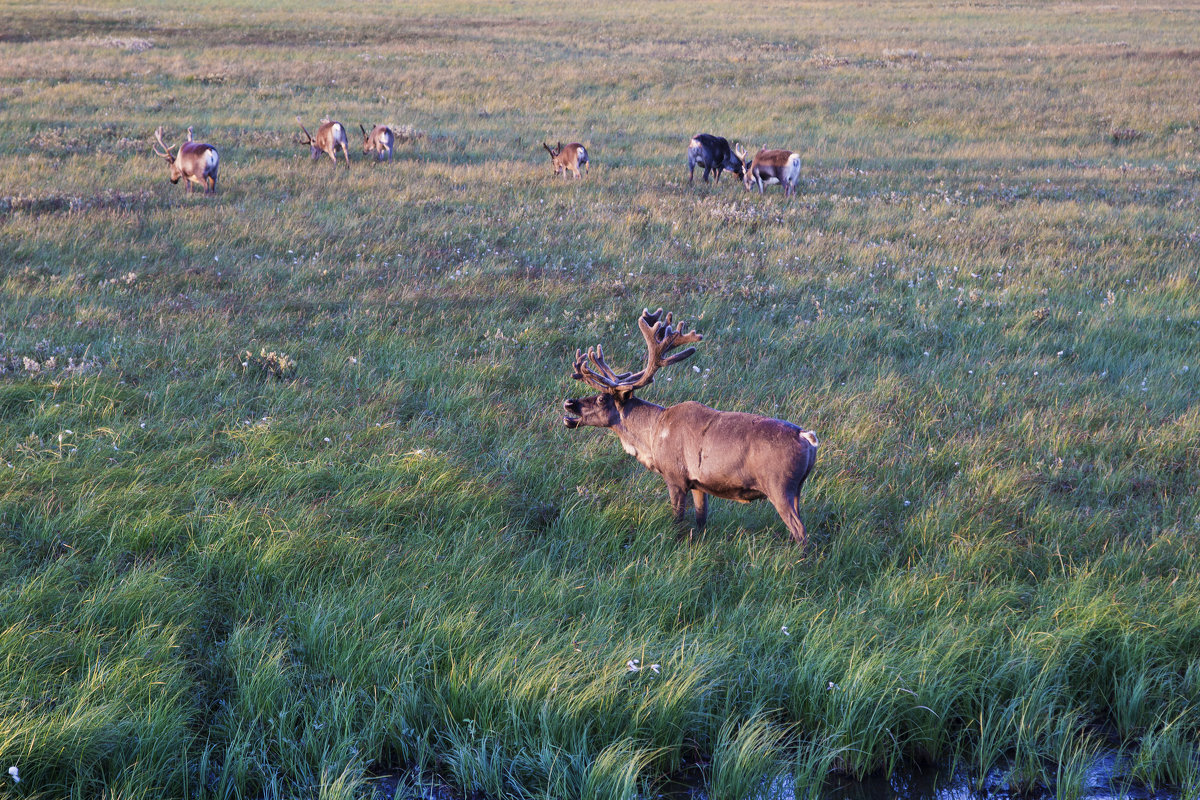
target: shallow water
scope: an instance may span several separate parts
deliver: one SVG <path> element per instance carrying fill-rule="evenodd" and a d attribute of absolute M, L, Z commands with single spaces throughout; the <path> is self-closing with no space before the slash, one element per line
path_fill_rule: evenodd
<path fill-rule="evenodd" d="M 879 777 L 862 780 L 830 777 L 817 797 L 797 792 L 792 777 L 786 776 L 777 781 L 769 792 L 757 800 L 989 800 L 1053 800 L 1056 796 L 1054 790 L 1012 791 L 1004 779 L 1005 770 L 997 769 L 988 775 L 981 790 L 976 790 L 966 773 L 931 769 L 923 771 L 899 772 L 890 779 Z M 1179 794 L 1167 791 L 1151 792 L 1120 774 L 1118 757 L 1114 752 L 1098 756 L 1088 775 L 1079 800 L 1180 800 Z M 382 800 L 465 800 L 439 781 L 421 781 L 405 775 L 385 775 L 377 779 L 375 798 Z M 673 782 L 652 795 L 643 796 L 638 800 L 708 800 L 703 786 Z M 398 788 L 420 786 L 418 793 L 403 793 L 397 796 Z"/>
<path fill-rule="evenodd" d="M 930 769 L 923 771 L 899 771 L 890 779 L 881 776 L 862 780 L 838 777 L 828 779 L 818 797 L 797 791 L 790 776 L 782 777 L 762 800 L 980 800 L 984 798 L 1018 798 L 1022 800 L 1053 800 L 1056 796 L 1054 790 L 1013 791 L 1006 782 L 1004 769 L 993 770 L 984 781 L 982 789 L 977 790 L 968 775 L 960 771 Z M 1179 795 L 1169 792 L 1150 792 L 1144 787 L 1130 781 L 1118 772 L 1119 762 L 1116 753 L 1108 753 L 1098 757 L 1090 769 L 1079 800 L 1179 800 Z M 701 788 L 661 794 L 662 800 L 707 800 L 707 796 Z"/>

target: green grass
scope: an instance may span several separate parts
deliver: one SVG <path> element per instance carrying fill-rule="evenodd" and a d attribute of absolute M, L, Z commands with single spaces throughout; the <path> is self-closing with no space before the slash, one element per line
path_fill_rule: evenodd
<path fill-rule="evenodd" d="M 0 562 L 0 768 L 19 765 L 22 782 L 0 788 L 8 797 L 356 797 L 403 772 L 401 797 L 440 781 L 464 797 L 629 797 L 685 775 L 722 797 L 753 797 L 786 772 L 799 795 L 834 770 L 857 777 L 952 761 L 982 781 L 998 765 L 1008 785 L 1080 797 L 1098 748 L 1122 750 L 1128 778 L 1195 798 L 1200 775 L 1200 386 L 1195 65 L 1200 19 L 1186 6 L 708 3 L 605 4 L 455 3 L 296 4 L 0 4 Z M 614 365 L 638 364 L 636 314 L 663 305 L 706 334 L 697 354 L 642 395 L 787 418 L 820 434 L 821 452 L 800 504 L 812 543 L 798 551 L 770 506 L 714 502 L 705 534 L 677 536 L 663 486 L 604 433 L 562 427 L 561 401 L 586 390 L 569 376 L 574 349 L 602 342 Z M 685 143 L 699 131 L 800 151 L 805 162 L 797 198 L 686 183 Z M 405 130 L 392 165 L 310 163 L 294 115 Z M 218 196 L 185 196 L 150 150 L 158 124 L 177 142 L 188 125 L 222 152 Z M 587 143 L 593 171 L 583 182 L 553 181 L 542 140 Z"/>

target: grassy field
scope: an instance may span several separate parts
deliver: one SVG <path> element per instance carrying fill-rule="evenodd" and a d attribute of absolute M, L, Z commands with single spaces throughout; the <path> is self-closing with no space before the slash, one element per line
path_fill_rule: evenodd
<path fill-rule="evenodd" d="M 1135 784 L 1200 798 L 1200 221 L 1200 7 L 1181 3 L 801 3 L 411 2 L 33 3 L 0 0 L 0 769 L 19 766 L 21 783 L 3 779 L 0 798 L 362 798 L 381 776 L 401 776 L 400 796 L 441 781 L 461 797 L 629 798 L 672 777 L 703 784 L 712 800 L 746 800 L 782 774 L 806 794 L 831 770 L 858 777 L 949 761 L 978 781 L 998 767 L 1007 788 L 1079 797 L 1094 754 L 1114 747 Z M 795 548 L 770 505 L 714 501 L 704 534 L 677 536 L 663 486 L 604 432 L 563 428 L 561 402 L 590 392 L 569 377 L 575 348 L 601 343 L 617 366 L 642 359 L 634 321 L 643 307 L 665 306 L 706 334 L 697 354 L 641 395 L 782 417 L 818 432 L 823 445 L 800 504 L 811 545 Z M 700 131 L 803 153 L 798 197 L 686 183 L 686 141 Z M 294 116 L 391 125 L 403 134 L 393 165 L 310 163 Z M 186 195 L 150 150 L 156 125 L 178 142 L 189 125 L 222 153 L 218 196 Z M 541 141 L 584 141 L 594 164 L 583 182 L 554 181 Z"/>

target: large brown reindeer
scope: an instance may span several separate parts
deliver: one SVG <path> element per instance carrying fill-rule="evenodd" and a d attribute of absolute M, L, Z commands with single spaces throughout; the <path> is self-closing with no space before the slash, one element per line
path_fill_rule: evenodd
<path fill-rule="evenodd" d="M 801 168 L 801 159 L 799 154 L 786 149 L 760 149 L 751 162 L 746 161 L 746 151 L 739 143 L 735 152 L 745 165 L 743 177 L 744 185 L 748 192 L 756 183 L 761 193 L 764 193 L 764 186 L 778 183 L 783 186 L 785 197 L 795 194 Z"/>
<path fill-rule="evenodd" d="M 376 153 L 376 162 L 384 160 L 392 161 L 395 139 L 393 131 L 386 125 L 375 125 L 370 132 L 360 123 L 363 136 L 363 154 Z"/>
<path fill-rule="evenodd" d="M 310 145 L 311 157 L 314 161 L 323 153 L 327 154 L 336 165 L 337 161 L 336 152 L 340 146 L 344 157 L 346 169 L 349 169 L 348 145 L 345 127 L 340 122 L 323 119 L 314 138 L 303 125 L 301 119 L 298 115 L 296 118 L 306 138 L 305 144 Z"/>
<path fill-rule="evenodd" d="M 178 146 L 177 152 L 171 153 L 173 146 L 169 146 L 162 140 L 163 129 L 160 125 L 155 132 L 157 144 L 154 148 L 155 153 L 166 160 L 170 166 L 170 179 L 173 184 L 177 183 L 181 178 L 185 178 L 188 194 L 192 191 L 192 183 L 205 187 L 205 192 L 216 193 L 219 159 L 218 151 L 209 144 L 194 142 L 192 138 L 192 128 L 188 127 L 188 137 L 186 142 Z"/>
<path fill-rule="evenodd" d="M 669 355 L 674 348 L 702 340 L 701 334 L 674 329 L 670 313 L 662 320 L 662 308 L 653 313 L 645 309 L 637 322 L 648 350 L 645 366 L 640 372 L 615 373 L 606 363 L 601 345 L 576 354 L 573 377 L 601 392 L 595 396 L 565 401 L 563 422 L 569 429 L 585 426 L 609 428 L 618 436 L 624 449 L 647 468 L 665 477 L 676 522 L 682 524 L 689 489 L 695 504 L 697 529 L 705 527 L 708 495 L 744 502 L 765 498 L 773 504 L 797 544 L 805 545 L 806 533 L 798 512 L 798 499 L 802 485 L 813 467 L 819 442 L 816 435 L 789 422 L 748 413 L 718 411 L 691 400 L 667 408 L 633 397 L 633 392 L 650 384 L 657 370 L 688 358 L 696 351 L 693 346 Z"/>
<path fill-rule="evenodd" d="M 549 153 L 556 175 L 561 173 L 566 179 L 568 171 L 573 172 L 577 179 L 581 178 L 580 168 L 589 169 L 588 153 L 584 145 L 579 143 L 572 143 L 565 146 L 559 141 L 556 148 L 551 148 L 547 143 L 543 142 L 543 146 Z"/>

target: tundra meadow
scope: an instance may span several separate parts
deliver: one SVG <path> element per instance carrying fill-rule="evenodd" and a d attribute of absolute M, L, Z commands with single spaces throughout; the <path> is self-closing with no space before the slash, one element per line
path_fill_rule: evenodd
<path fill-rule="evenodd" d="M 458 798 L 647 798 L 679 779 L 720 800 L 766 796 L 781 779 L 807 797 L 831 774 L 860 778 L 951 764 L 982 791 L 1084 797 L 1096 755 L 1117 752 L 1123 791 L 1200 798 L 1200 180 L 1200 7 L 1186 2 L 784 2 L 467 0 L 0 2 L 0 798 L 345 798 L 439 792 Z M 636 315 L 661 305 L 706 335 L 696 356 L 661 373 L 641 398 L 768 414 L 817 431 L 822 447 L 800 500 L 810 546 L 796 548 L 770 505 L 713 501 L 707 531 L 677 531 L 661 479 L 639 466 L 607 431 L 563 427 L 562 400 L 593 393 L 570 376 L 575 349 L 603 343 L 611 364 L 635 369 L 644 356 Z M 803 155 L 798 195 L 746 193 L 734 178 L 687 186 L 686 143 L 700 131 Z M 351 169 L 309 159 L 294 116 L 395 129 L 395 161 L 371 165 L 353 138 Z M 187 194 L 152 150 L 157 125 L 177 144 L 189 127 L 221 152 L 217 195 Z M 593 163 L 584 180 L 555 178 L 542 142 L 584 142 Z"/>

